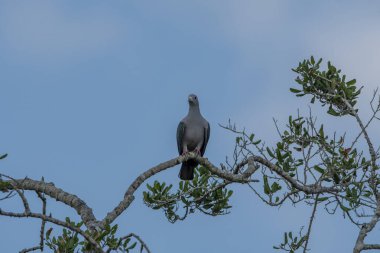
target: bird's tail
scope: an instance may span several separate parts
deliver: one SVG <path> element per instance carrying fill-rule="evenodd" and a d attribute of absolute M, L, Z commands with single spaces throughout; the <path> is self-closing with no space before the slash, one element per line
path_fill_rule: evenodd
<path fill-rule="evenodd" d="M 187 161 L 182 163 L 181 170 L 180 168 L 179 178 L 183 180 L 192 180 L 194 177 L 194 169 L 198 164 L 199 163 L 194 160 L 189 160 Z"/>

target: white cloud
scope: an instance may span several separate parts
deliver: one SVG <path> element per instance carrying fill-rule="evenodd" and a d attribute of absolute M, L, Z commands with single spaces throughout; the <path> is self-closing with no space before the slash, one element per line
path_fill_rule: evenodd
<path fill-rule="evenodd" d="M 68 10 L 67 6 L 62 5 L 55 1 L 13 1 L 5 3 L 3 2 L 0 9 L 0 44 L 7 52 L 11 60 L 22 61 L 28 60 L 35 61 L 55 61 L 63 60 L 79 56 L 88 55 L 99 53 L 110 48 L 120 40 L 122 31 L 120 21 L 106 9 L 94 6 L 87 6 L 73 10 Z"/>

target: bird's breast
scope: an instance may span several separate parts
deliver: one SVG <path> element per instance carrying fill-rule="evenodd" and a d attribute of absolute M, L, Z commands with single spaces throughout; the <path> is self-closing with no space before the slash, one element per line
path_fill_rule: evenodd
<path fill-rule="evenodd" d="M 202 145 L 203 141 L 204 130 L 203 127 L 199 126 L 195 126 L 193 127 L 189 127 L 186 132 L 184 140 L 186 144 L 189 151 L 193 151 L 197 146 Z"/>

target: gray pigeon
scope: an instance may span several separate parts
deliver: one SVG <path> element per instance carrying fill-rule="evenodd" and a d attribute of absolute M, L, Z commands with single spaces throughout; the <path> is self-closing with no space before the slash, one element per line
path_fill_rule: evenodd
<path fill-rule="evenodd" d="M 190 94 L 188 98 L 189 106 L 189 111 L 186 117 L 182 119 L 178 126 L 176 135 L 178 151 L 180 155 L 185 154 L 189 152 L 195 152 L 202 156 L 204 155 L 207 144 L 209 139 L 210 133 L 210 127 L 208 122 L 202 116 L 200 112 L 198 99 L 196 95 Z M 197 160 L 191 159 L 187 161 L 182 163 L 181 169 L 179 175 L 180 179 L 185 180 L 192 180 L 194 177 L 194 169 L 198 164 Z"/>

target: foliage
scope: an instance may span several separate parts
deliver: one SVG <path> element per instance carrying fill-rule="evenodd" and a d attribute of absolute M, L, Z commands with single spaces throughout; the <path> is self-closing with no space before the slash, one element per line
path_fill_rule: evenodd
<path fill-rule="evenodd" d="M 194 213 L 196 209 L 205 214 L 214 216 L 226 214 L 231 207 L 228 202 L 233 192 L 225 188 L 226 183 L 216 179 L 212 175 L 209 170 L 201 166 L 195 169 L 193 181 L 180 181 L 176 192 L 171 191 L 173 185 L 166 186 L 165 182 L 161 183 L 157 181 L 154 181 L 153 185 L 146 184 L 148 191 L 143 191 L 144 203 L 148 206 L 155 210 L 161 209 L 164 210 L 165 215 L 169 221 L 173 223 L 179 220 L 184 220 L 188 214 Z M 183 214 L 178 214 L 183 210 L 184 210 Z"/>
<path fill-rule="evenodd" d="M 293 232 L 286 232 L 284 233 L 283 242 L 278 246 L 274 246 L 273 248 L 278 250 L 282 250 L 286 251 L 290 253 L 294 253 L 295 252 L 299 249 L 301 249 L 306 240 L 306 236 L 302 236 L 300 232 L 300 234 L 298 238 L 297 236 L 293 237 Z"/>
<path fill-rule="evenodd" d="M 311 103 L 314 103 L 315 99 L 318 99 L 322 104 L 322 106 L 329 105 L 328 114 L 335 116 L 341 116 L 354 113 L 350 109 L 355 106 L 357 102 L 357 99 L 362 89 L 357 89 L 356 85 L 356 80 L 354 79 L 346 81 L 346 75 L 341 75 L 341 71 L 329 62 L 327 65 L 327 70 L 320 71 L 320 65 L 323 59 L 319 59 L 316 63 L 313 56 L 309 59 L 299 63 L 298 67 L 292 70 L 298 74 L 296 82 L 302 86 L 302 91 L 294 88 L 289 89 L 293 92 L 296 93 L 298 97 L 308 94 L 312 95 Z"/>
<path fill-rule="evenodd" d="M 326 70 L 321 70 L 322 58 L 316 62 L 313 57 L 303 61 L 293 71 L 298 74 L 295 80 L 302 88 L 291 88 L 290 91 L 300 97 L 307 95 L 311 96 L 310 103 L 320 102 L 322 106 L 329 106 L 327 113 L 335 117 L 350 115 L 354 117 L 359 125 L 357 137 L 350 141 L 347 140 L 346 134 L 339 136 L 336 132 L 330 135 L 326 133 L 324 125 L 318 125 L 311 113 L 307 116 L 301 116 L 298 112 L 297 116 L 289 116 L 285 129 L 281 130 L 275 121 L 276 128 L 280 139 L 274 147 L 267 146 L 254 138 L 255 135 L 242 131 L 237 130 L 235 125 L 228 124 L 225 128 L 237 134 L 234 155 L 234 165 L 259 153 L 267 162 L 265 164 L 261 163 L 261 174 L 262 182 L 261 186 L 250 186 L 256 195 L 263 201 L 271 206 L 281 206 L 288 200 L 294 205 L 302 203 L 312 206 L 324 205 L 324 209 L 330 214 L 334 214 L 339 210 L 355 225 L 361 226 L 371 214 L 375 213 L 379 204 L 376 198 L 379 181 L 376 162 L 378 155 L 374 150 L 366 129 L 373 119 L 377 119 L 376 115 L 380 109 L 380 101 L 377 106 L 373 106 L 373 97 L 371 104 L 373 115 L 366 125 L 362 123 L 356 107 L 361 88 L 357 88 L 355 79 L 348 81 L 335 66 L 328 62 Z M 312 222 L 316 208 L 312 212 L 308 233 L 293 238 L 291 232 L 285 234 L 283 242 L 274 249 L 292 252 L 299 250 L 306 252 Z M 369 147 L 369 153 L 357 149 L 358 138 L 363 135 Z M 268 168 L 268 162 L 274 166 Z M 234 166 L 230 166 L 232 171 Z"/>
<path fill-rule="evenodd" d="M 46 241 L 45 244 L 47 247 L 55 252 L 69 253 L 84 252 L 89 252 L 93 251 L 96 252 L 94 246 L 84 239 L 76 232 L 64 228 L 61 235 L 57 236 L 50 236 L 54 228 L 49 228 L 46 233 L 45 238 Z M 97 243 L 104 249 L 108 249 L 117 252 L 128 253 L 136 247 L 137 242 L 133 242 L 131 237 L 121 237 L 119 238 L 115 235 L 118 229 L 118 225 L 111 226 L 106 224 L 104 230 L 92 232 L 85 230 L 85 233 L 94 238 Z M 72 222 L 67 216 L 66 222 L 72 226 L 79 228 L 83 227 L 83 222 L 76 223 Z M 141 245 L 140 252 L 144 251 L 143 250 L 143 245 Z"/>

